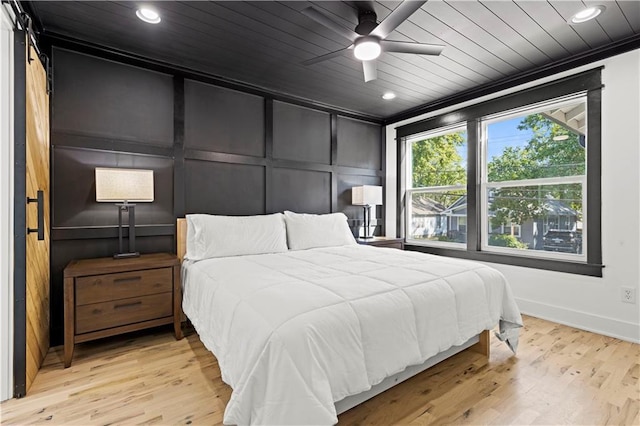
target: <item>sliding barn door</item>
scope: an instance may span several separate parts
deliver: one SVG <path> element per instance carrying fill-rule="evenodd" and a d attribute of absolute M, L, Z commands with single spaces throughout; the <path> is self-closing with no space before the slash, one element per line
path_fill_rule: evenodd
<path fill-rule="evenodd" d="M 27 230 L 26 241 L 26 391 L 31 386 L 49 348 L 49 297 L 50 279 L 49 226 L 50 199 L 49 194 L 50 167 L 49 138 L 49 101 L 46 72 L 33 47 L 28 46 L 30 53 L 26 62 L 26 181 L 26 195 L 27 199 L 26 218 Z"/>

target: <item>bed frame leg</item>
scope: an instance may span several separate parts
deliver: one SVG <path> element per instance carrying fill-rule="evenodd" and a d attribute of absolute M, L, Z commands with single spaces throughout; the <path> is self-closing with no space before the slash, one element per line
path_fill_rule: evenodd
<path fill-rule="evenodd" d="M 479 353 L 489 358 L 490 354 L 490 330 L 484 330 L 479 336 L 479 342 L 471 346 L 469 349 L 474 352 Z"/>

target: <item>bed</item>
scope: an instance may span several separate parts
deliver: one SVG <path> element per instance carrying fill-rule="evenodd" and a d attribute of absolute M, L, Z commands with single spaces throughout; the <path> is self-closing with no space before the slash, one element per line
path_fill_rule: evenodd
<path fill-rule="evenodd" d="M 198 240 L 188 227 L 197 229 L 199 225 L 178 219 L 178 254 L 183 260 L 183 311 L 190 320 L 203 343 L 217 357 L 223 380 L 234 389 L 224 415 L 224 424 L 336 424 L 337 415 L 455 353 L 469 349 L 489 355 L 489 330 L 499 325 L 498 336 L 515 351 L 521 318 L 507 282 L 498 271 L 478 263 L 387 248 L 363 246 L 340 239 L 326 246 L 307 248 L 308 243 L 325 237 L 318 234 L 296 246 L 291 237 L 295 228 L 287 222 L 285 250 L 268 232 L 264 235 L 248 226 L 217 225 L 207 238 L 199 237 L 204 249 L 239 244 L 237 239 L 248 238 L 267 241 L 268 251 L 263 253 L 251 243 L 243 249 L 226 248 L 216 255 L 189 256 L 189 241 Z M 308 237 L 308 222 L 303 221 L 304 233 Z"/>

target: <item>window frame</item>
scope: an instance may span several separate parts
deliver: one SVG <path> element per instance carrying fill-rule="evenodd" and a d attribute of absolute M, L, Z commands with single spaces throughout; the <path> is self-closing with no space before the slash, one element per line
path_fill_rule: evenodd
<path fill-rule="evenodd" d="M 407 147 L 406 154 L 408 164 L 412 164 L 413 160 L 411 144 L 433 138 L 446 135 L 460 131 L 467 131 L 465 123 L 458 123 L 452 125 L 436 129 L 437 130 L 416 135 L 406 140 Z M 444 191 L 467 190 L 467 184 L 438 186 L 418 187 L 413 188 L 413 183 L 412 174 L 405 174 L 407 190 L 407 194 L 410 199 L 414 193 L 427 193 L 431 192 L 438 193 Z M 435 240 L 429 240 L 429 244 L 438 247 L 446 247 L 455 249 L 464 247 L 464 243 L 439 241 Z M 410 223 L 412 211 L 409 207 L 406 211 L 405 224 Z M 417 239 L 405 235 L 405 242 L 412 243 L 420 243 Z M 468 144 L 468 139 L 465 143 Z"/>
<path fill-rule="evenodd" d="M 428 132 L 437 132 L 437 129 L 467 124 L 467 242 L 466 249 L 417 244 L 411 240 L 406 241 L 405 249 L 468 259 L 591 276 L 602 277 L 601 210 L 601 102 L 602 92 L 601 67 L 590 70 L 456 110 L 412 123 L 396 128 L 398 161 L 397 188 L 398 199 L 397 236 L 405 238 L 406 208 L 408 162 L 406 156 L 406 141 Z M 512 250 L 505 252 L 483 248 L 482 229 L 483 188 L 480 173 L 483 168 L 482 157 L 481 128 L 483 119 L 541 104 L 557 99 L 581 95 L 586 95 L 587 117 L 587 134 L 586 173 L 583 186 L 583 214 L 588 220 L 583 238 L 583 258 L 556 256 L 552 258 L 546 256 L 514 254 Z"/>
<path fill-rule="evenodd" d="M 488 132 L 487 127 L 491 124 L 519 116 L 526 116 L 544 111 L 550 108 L 559 108 L 580 101 L 587 107 L 587 97 L 585 91 L 560 98 L 552 99 L 544 102 L 486 116 L 481 118 L 481 132 L 483 137 L 479 140 L 480 146 L 479 160 L 481 164 L 479 178 L 481 188 L 480 195 L 480 210 L 481 216 L 480 221 L 481 237 L 486 235 L 486 239 L 481 239 L 481 247 L 482 251 L 510 254 L 515 256 L 536 257 L 551 259 L 586 262 L 588 249 L 587 237 L 589 229 L 588 214 L 583 207 L 582 222 L 588 225 L 582 230 L 585 241 L 582 245 L 582 251 L 581 255 L 559 252 L 550 252 L 537 250 L 520 252 L 514 249 L 492 246 L 488 243 L 489 234 L 488 226 L 489 210 L 488 189 L 498 187 L 520 187 L 544 185 L 580 184 L 582 189 L 582 205 L 586 207 L 587 183 L 586 179 L 588 156 L 588 152 L 585 152 L 585 174 L 546 178 L 526 179 L 510 181 L 488 181 L 488 147 L 490 140 L 487 139 Z M 587 141 L 588 139 L 588 121 L 587 124 Z"/>

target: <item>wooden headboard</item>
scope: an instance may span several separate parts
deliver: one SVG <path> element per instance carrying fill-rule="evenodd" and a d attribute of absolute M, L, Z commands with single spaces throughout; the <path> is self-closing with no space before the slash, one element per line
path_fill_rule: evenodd
<path fill-rule="evenodd" d="M 177 246 L 176 251 L 178 258 L 182 261 L 186 253 L 187 224 L 186 218 L 178 218 L 176 226 L 176 238 Z"/>

